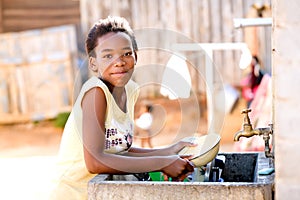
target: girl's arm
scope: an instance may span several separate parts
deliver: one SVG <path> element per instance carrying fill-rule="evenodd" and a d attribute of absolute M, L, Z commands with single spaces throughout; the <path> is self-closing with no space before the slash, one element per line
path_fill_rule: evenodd
<path fill-rule="evenodd" d="M 190 165 L 189 162 L 176 155 L 166 156 L 150 156 L 136 157 L 112 154 L 108 154 L 104 152 L 105 146 L 105 141 L 104 126 L 106 110 L 107 106 L 106 102 L 105 95 L 102 89 L 97 87 L 98 88 L 93 88 L 86 93 L 82 101 L 83 119 L 83 139 L 84 157 L 87 169 L 92 173 L 126 174 L 131 173 L 139 173 L 153 171 L 162 171 L 169 176 L 173 177 L 177 177 L 182 174 L 186 167 Z"/>
<path fill-rule="evenodd" d="M 162 156 L 175 155 L 181 150 L 185 147 L 188 146 L 192 147 L 198 145 L 193 143 L 182 141 L 180 141 L 178 142 L 165 148 L 149 149 L 135 147 L 131 147 L 129 151 L 126 155 L 133 156 Z"/>

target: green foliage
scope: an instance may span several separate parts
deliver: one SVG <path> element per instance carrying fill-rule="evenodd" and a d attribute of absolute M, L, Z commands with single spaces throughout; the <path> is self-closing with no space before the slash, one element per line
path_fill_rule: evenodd
<path fill-rule="evenodd" d="M 70 114 L 70 112 L 62 112 L 64 113 L 59 113 L 56 118 L 55 117 L 54 124 L 55 126 L 60 128 L 64 128 L 65 125 Z"/>

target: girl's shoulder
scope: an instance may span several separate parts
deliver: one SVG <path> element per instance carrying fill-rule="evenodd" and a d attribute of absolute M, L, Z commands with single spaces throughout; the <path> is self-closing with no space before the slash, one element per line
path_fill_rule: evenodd
<path fill-rule="evenodd" d="M 108 88 L 102 80 L 94 76 L 91 77 L 83 84 L 82 89 L 81 89 L 83 93 L 84 93 L 91 89 L 96 87 L 100 87 L 105 93 L 109 92 L 109 89 Z"/>
<path fill-rule="evenodd" d="M 98 78 L 94 76 L 92 76 L 82 85 L 78 98 L 81 99 L 85 96 L 86 93 L 92 89 L 97 87 L 102 89 L 105 95 L 107 101 L 110 101 L 110 93 L 108 88 L 103 81 Z"/>

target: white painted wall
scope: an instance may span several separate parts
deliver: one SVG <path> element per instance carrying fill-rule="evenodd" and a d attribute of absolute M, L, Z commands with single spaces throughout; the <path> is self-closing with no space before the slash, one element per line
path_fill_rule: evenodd
<path fill-rule="evenodd" d="M 300 161 L 300 78 L 300 11 L 299 13 L 300 4 L 299 0 L 276 0 L 272 1 L 273 11 L 273 21 L 274 25 L 272 35 L 272 45 L 273 51 L 272 55 L 273 67 L 273 81 L 274 100 L 273 102 L 274 120 L 275 130 L 274 128 L 275 140 L 275 157 L 276 183 L 275 188 L 276 199 L 299 199 L 300 195 L 300 175 L 299 171 Z"/>

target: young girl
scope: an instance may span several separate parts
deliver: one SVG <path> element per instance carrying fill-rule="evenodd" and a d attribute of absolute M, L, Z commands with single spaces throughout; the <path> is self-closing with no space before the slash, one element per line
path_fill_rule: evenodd
<path fill-rule="evenodd" d="M 160 149 L 144 149 L 131 147 L 132 143 L 134 122 L 134 105 L 137 99 L 138 93 L 138 85 L 131 80 L 131 78 L 137 59 L 137 44 L 132 30 L 124 18 L 116 17 L 108 17 L 107 19 L 101 20 L 92 27 L 86 39 L 86 48 L 89 58 L 89 66 L 96 76 L 92 76 L 83 86 L 66 124 L 63 134 L 58 159 L 58 172 L 56 180 L 56 187 L 52 194 L 52 199 L 87 199 L 87 183 L 97 174 L 121 174 L 141 173 L 155 171 L 161 171 L 168 176 L 182 181 L 189 173 L 193 171 L 193 166 L 187 159 L 179 157 L 176 153 L 186 146 L 193 146 L 194 144 L 181 141 L 169 147 Z"/>

